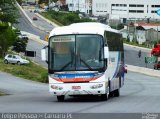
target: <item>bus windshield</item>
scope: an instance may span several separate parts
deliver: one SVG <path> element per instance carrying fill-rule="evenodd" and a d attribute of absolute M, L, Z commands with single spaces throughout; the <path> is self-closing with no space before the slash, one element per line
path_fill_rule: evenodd
<path fill-rule="evenodd" d="M 50 38 L 50 42 L 49 44 L 50 48 L 49 53 L 49 69 L 53 71 L 90 71 L 101 70 L 104 68 L 103 45 L 103 37 L 99 35 L 84 35 L 78 34 L 80 35 L 69 35 L 55 36 Z"/>

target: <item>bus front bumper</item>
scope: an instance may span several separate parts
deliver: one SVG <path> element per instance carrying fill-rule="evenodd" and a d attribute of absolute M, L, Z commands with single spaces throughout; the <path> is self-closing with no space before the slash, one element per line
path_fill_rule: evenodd
<path fill-rule="evenodd" d="M 65 83 L 61 84 L 63 83 L 58 84 L 60 83 L 49 84 L 49 89 L 51 94 L 54 95 L 96 95 L 105 94 L 107 91 L 108 93 L 107 89 L 108 83 L 100 82 L 102 83 Z"/>

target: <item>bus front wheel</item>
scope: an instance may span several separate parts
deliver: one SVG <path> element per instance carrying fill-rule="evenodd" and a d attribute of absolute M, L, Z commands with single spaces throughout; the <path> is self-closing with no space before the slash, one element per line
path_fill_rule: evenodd
<path fill-rule="evenodd" d="M 120 95 L 120 89 L 116 89 L 114 92 L 114 96 L 117 97 L 121 96 Z"/>
<path fill-rule="evenodd" d="M 101 100 L 104 101 L 108 100 L 108 94 L 101 94 Z"/>
<path fill-rule="evenodd" d="M 57 100 L 60 102 L 64 101 L 65 96 L 63 95 L 59 96 L 57 96 Z"/>

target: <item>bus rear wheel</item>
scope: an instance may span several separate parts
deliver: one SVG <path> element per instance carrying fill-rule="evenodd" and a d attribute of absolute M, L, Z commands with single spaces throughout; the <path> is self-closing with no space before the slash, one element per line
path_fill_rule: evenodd
<path fill-rule="evenodd" d="M 63 95 L 59 96 L 57 96 L 57 100 L 60 102 L 64 101 L 65 96 Z"/>
<path fill-rule="evenodd" d="M 121 96 L 120 95 L 120 89 L 116 89 L 114 92 L 114 96 L 117 97 Z"/>

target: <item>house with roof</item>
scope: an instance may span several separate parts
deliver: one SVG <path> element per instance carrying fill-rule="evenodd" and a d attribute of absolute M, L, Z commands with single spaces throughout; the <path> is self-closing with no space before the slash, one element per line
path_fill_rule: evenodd
<path fill-rule="evenodd" d="M 144 23 L 142 24 L 138 24 L 138 26 L 142 26 L 146 31 L 145 36 L 146 34 L 146 41 L 149 41 L 156 40 L 160 39 L 160 24 L 156 23 Z"/>
<path fill-rule="evenodd" d="M 124 38 L 129 38 L 130 41 L 133 41 L 134 39 L 138 41 L 139 44 L 141 44 L 147 41 L 155 41 L 160 39 L 160 24 L 156 23 L 132 23 L 128 25 L 125 29 L 121 30 L 123 37 Z"/>

